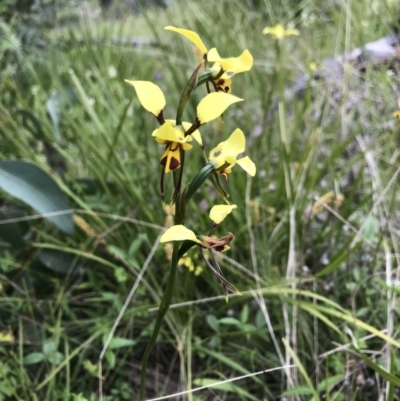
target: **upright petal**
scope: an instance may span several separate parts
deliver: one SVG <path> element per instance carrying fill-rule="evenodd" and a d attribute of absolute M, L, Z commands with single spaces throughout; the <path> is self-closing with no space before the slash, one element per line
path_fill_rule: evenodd
<path fill-rule="evenodd" d="M 124 81 L 132 85 L 135 89 L 140 102 L 145 109 L 157 117 L 164 108 L 166 104 L 165 98 L 163 93 L 160 88 L 156 85 L 149 81 L 134 81 L 126 80 Z"/>
<path fill-rule="evenodd" d="M 209 94 L 204 98 L 202 99 L 197 107 L 197 117 L 201 124 L 204 124 L 220 116 L 231 105 L 235 103 L 244 100 L 234 96 L 226 93 L 220 92 L 214 92 Z"/>
<path fill-rule="evenodd" d="M 233 163 L 236 161 L 237 157 L 240 153 L 244 152 L 245 148 L 245 138 L 244 134 L 241 130 L 237 128 L 230 136 L 225 142 L 221 151 L 221 157 L 225 158 L 227 162 L 232 163 L 233 158 Z"/>
<path fill-rule="evenodd" d="M 225 218 L 232 210 L 237 208 L 237 206 L 235 205 L 215 205 L 211 210 L 209 216 L 212 221 L 216 224 L 220 224 Z"/>
<path fill-rule="evenodd" d="M 248 156 L 245 157 L 240 159 L 235 162 L 243 168 L 249 175 L 254 176 L 256 173 L 256 167 L 255 165 Z"/>
<path fill-rule="evenodd" d="M 200 240 L 196 238 L 196 236 L 194 232 L 188 229 L 183 225 L 175 225 L 168 229 L 162 236 L 160 240 L 161 244 L 162 243 L 173 241 L 180 241 L 189 240 L 202 244 Z"/>
<path fill-rule="evenodd" d="M 210 49 L 207 55 L 207 60 L 210 62 L 214 62 L 218 61 L 222 59 L 219 54 L 216 48 L 215 47 L 211 49 Z"/>
<path fill-rule="evenodd" d="M 203 55 L 207 55 L 207 49 L 203 42 L 197 33 L 193 31 L 174 27 L 172 26 L 168 26 L 163 29 L 178 33 L 182 35 L 191 41 L 195 46 L 199 48 Z"/>

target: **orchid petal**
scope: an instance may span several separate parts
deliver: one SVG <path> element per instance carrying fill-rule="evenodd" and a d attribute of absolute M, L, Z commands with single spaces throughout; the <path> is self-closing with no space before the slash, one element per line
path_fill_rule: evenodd
<path fill-rule="evenodd" d="M 296 29 L 287 29 L 285 32 L 285 36 L 289 36 L 293 35 L 298 36 L 300 35 L 300 31 Z"/>
<path fill-rule="evenodd" d="M 251 69 L 253 64 L 253 58 L 251 54 L 246 48 L 241 55 L 237 57 L 225 58 L 221 58 L 215 47 L 208 52 L 207 57 L 208 61 L 218 63 L 223 68 L 224 72 L 221 78 L 229 78 L 238 73 L 247 71 Z"/>
<path fill-rule="evenodd" d="M 132 85 L 135 89 L 140 102 L 143 107 L 148 111 L 153 114 L 157 117 L 165 107 L 166 103 L 164 95 L 160 88 L 156 85 L 149 81 L 134 81 L 126 80 L 124 81 Z"/>
<path fill-rule="evenodd" d="M 215 205 L 211 210 L 209 216 L 212 221 L 216 224 L 220 224 L 225 218 L 228 214 L 232 212 L 232 210 L 237 208 L 237 206 L 235 205 Z"/>
<path fill-rule="evenodd" d="M 244 100 L 235 96 L 221 92 L 214 92 L 209 94 L 204 98 L 200 102 L 197 107 L 197 117 L 201 124 L 204 124 L 219 117 L 229 106 L 237 102 L 243 101 Z"/>
<path fill-rule="evenodd" d="M 230 63 L 231 63 L 232 67 L 230 69 L 226 69 L 226 71 L 222 76 L 222 78 L 229 78 L 233 76 L 235 74 L 243 72 L 248 71 L 252 68 L 253 64 L 253 57 L 250 52 L 249 52 L 246 48 L 241 55 L 235 58 L 229 58 L 225 60 Z"/>
<path fill-rule="evenodd" d="M 241 130 L 237 128 L 224 143 L 221 154 L 221 157 L 225 158 L 230 164 L 233 161 L 227 159 L 233 158 L 234 161 L 236 161 L 237 157 L 240 153 L 244 152 L 245 148 L 245 138 L 244 134 Z"/>
<path fill-rule="evenodd" d="M 194 138 L 198 143 L 199 145 L 203 147 L 202 139 L 201 134 L 199 130 L 195 130 L 190 136 Z M 188 131 L 192 124 L 187 122 L 182 122 L 182 125 L 185 131 Z"/>
<path fill-rule="evenodd" d="M 196 238 L 196 236 L 194 232 L 188 229 L 183 225 L 175 225 L 170 228 L 161 236 L 160 241 L 162 243 L 173 241 L 181 241 L 188 240 L 193 241 L 197 243 L 202 244 L 200 240 Z"/>
<path fill-rule="evenodd" d="M 172 31 L 180 34 L 188 39 L 201 51 L 203 55 L 207 54 L 207 49 L 206 47 L 199 36 L 196 32 L 190 30 L 182 29 L 171 26 L 168 26 L 163 29 L 167 30 Z"/>
<path fill-rule="evenodd" d="M 159 129 L 155 130 L 152 135 L 152 136 L 165 141 L 176 142 L 181 143 L 186 142 L 190 139 L 187 136 L 185 139 L 184 133 L 177 128 L 172 125 L 169 121 L 165 121 L 163 125 L 161 125 Z"/>
<path fill-rule="evenodd" d="M 245 157 L 240 159 L 235 162 L 242 167 L 242 169 L 246 171 L 249 175 L 254 176 L 256 173 L 256 167 L 253 161 L 247 156 Z"/>
<path fill-rule="evenodd" d="M 289 36 L 294 35 L 299 36 L 300 32 L 296 29 L 285 29 L 283 25 L 282 24 L 278 24 L 274 27 L 267 27 L 263 29 L 262 33 L 265 34 L 272 34 L 275 38 L 276 39 L 281 39 L 287 36 Z"/>

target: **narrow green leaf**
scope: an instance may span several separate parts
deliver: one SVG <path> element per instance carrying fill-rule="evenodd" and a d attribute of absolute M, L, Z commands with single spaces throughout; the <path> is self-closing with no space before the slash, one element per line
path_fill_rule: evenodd
<path fill-rule="evenodd" d="M 220 380 L 205 378 L 199 379 L 194 380 L 194 384 L 200 387 L 208 386 L 216 389 L 228 392 L 232 392 L 238 395 L 255 401 L 259 401 L 259 399 L 240 387 L 231 383 L 220 383 Z"/>
<path fill-rule="evenodd" d="M 333 386 L 334 386 L 339 383 L 345 379 L 345 375 L 341 374 L 339 374 L 334 376 L 328 377 L 326 378 L 319 383 L 316 390 L 320 392 L 327 391 Z"/>
<path fill-rule="evenodd" d="M 335 259 L 330 263 L 322 270 L 316 274 L 315 275 L 316 278 L 319 278 L 331 273 L 335 270 L 355 252 L 362 243 L 363 242 L 360 242 L 356 243 L 351 249 L 349 245 L 352 240 L 352 239 L 347 243 L 346 243 L 338 253 Z"/>
<path fill-rule="evenodd" d="M 231 368 L 245 375 L 252 373 L 248 370 L 249 369 L 244 368 L 242 364 L 220 353 L 208 348 L 202 347 L 196 347 L 196 351 L 202 352 L 210 356 L 214 359 L 218 360 L 222 363 Z M 251 379 L 255 382 L 262 385 L 262 381 L 259 377 L 255 376 L 251 376 Z"/>
<path fill-rule="evenodd" d="M 343 320 L 360 328 L 375 335 L 376 337 L 380 338 L 386 342 L 393 345 L 398 348 L 400 348 L 400 343 L 394 339 L 387 335 L 382 332 L 378 329 L 356 318 L 348 312 L 341 312 L 322 306 L 318 305 L 314 305 L 314 307 L 324 313 L 329 314 Z"/>
<path fill-rule="evenodd" d="M 332 328 L 334 330 L 341 336 L 345 334 L 339 329 L 340 328 L 336 325 L 318 310 L 314 308 L 314 304 L 305 303 L 303 302 L 299 302 L 299 306 L 304 310 L 308 312 L 316 317 L 322 321 L 328 326 Z"/>
<path fill-rule="evenodd" d="M 285 391 L 282 393 L 281 393 L 280 397 L 292 396 L 299 395 L 311 395 L 313 394 L 312 390 L 308 387 L 304 386 L 299 386 Z"/>
<path fill-rule="evenodd" d="M 211 174 L 214 172 L 214 166 L 209 163 L 201 169 L 190 184 L 188 190 L 186 194 L 185 200 L 186 204 L 191 198 L 194 194 Z"/>
<path fill-rule="evenodd" d="M 313 384 L 302 363 L 288 343 L 284 337 L 282 341 L 285 347 L 289 353 L 300 372 L 310 389 L 312 393 L 315 400 L 319 401 L 319 396 L 317 391 L 313 385 Z"/>
<path fill-rule="evenodd" d="M 390 352 L 390 374 L 394 376 L 395 368 L 395 354 L 393 349 L 391 347 Z M 387 397 L 387 401 L 392 401 L 394 400 L 395 392 L 395 387 L 394 383 L 390 382 L 389 381 L 389 385 Z"/>
<path fill-rule="evenodd" d="M 366 355 L 360 351 L 356 349 L 354 349 L 354 350 L 360 358 L 364 360 L 365 363 L 377 373 L 384 379 L 397 387 L 400 387 L 400 378 L 387 371 L 374 362 Z"/>

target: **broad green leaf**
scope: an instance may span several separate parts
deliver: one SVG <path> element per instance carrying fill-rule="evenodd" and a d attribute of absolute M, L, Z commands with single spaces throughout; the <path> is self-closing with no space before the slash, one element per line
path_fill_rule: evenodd
<path fill-rule="evenodd" d="M 111 351 L 113 350 L 107 349 L 107 351 L 105 353 L 105 357 L 110 366 L 111 369 L 113 369 L 115 368 L 116 360 L 115 353 Z"/>
<path fill-rule="evenodd" d="M 51 354 L 56 352 L 56 347 L 57 349 L 56 343 L 53 339 L 49 339 L 49 340 L 44 341 L 42 348 L 44 354 L 47 356 Z"/>
<path fill-rule="evenodd" d="M 220 331 L 219 330 L 219 322 L 217 318 L 213 315 L 212 314 L 208 314 L 206 317 L 206 321 L 210 328 L 211 328 L 216 332 Z"/>
<path fill-rule="evenodd" d="M 64 211 L 68 211 L 70 207 L 64 194 L 50 175 L 35 165 L 27 162 L 19 161 L 2 161 L 0 164 L 0 188 L 17 198 L 26 203 L 38 212 L 45 214 Z M 74 230 L 74 225 L 71 212 L 52 216 L 46 216 L 46 218 L 53 222 L 59 229 L 68 234 L 72 234 Z"/>
<path fill-rule="evenodd" d="M 249 307 L 247 303 L 246 304 L 245 303 L 241 312 L 240 319 L 242 323 L 246 323 L 248 319 L 249 315 Z"/>
<path fill-rule="evenodd" d="M 8 244 L 10 250 L 15 251 L 20 249 L 24 247 L 25 243 L 22 233 L 20 231 L 19 226 L 15 223 L 11 222 L 2 224 L 2 221 L 9 219 L 13 217 L 4 214 L 0 211 L 0 242 L 4 242 Z"/>
<path fill-rule="evenodd" d="M 43 249 L 39 252 L 38 257 L 42 264 L 49 269 L 56 272 L 65 274 L 75 269 L 80 259 L 75 255 L 57 250 L 49 249 Z"/>
<path fill-rule="evenodd" d="M 116 349 L 125 347 L 132 346 L 136 344 L 136 341 L 131 339 L 120 338 L 118 337 L 114 337 L 110 342 L 108 348 L 111 349 Z"/>
<path fill-rule="evenodd" d="M 232 317 L 227 317 L 219 319 L 219 322 L 220 324 L 231 325 L 241 326 L 243 323 L 237 319 Z"/>
<path fill-rule="evenodd" d="M 56 366 L 57 366 L 63 362 L 64 358 L 63 354 L 62 354 L 59 352 L 54 352 L 54 353 L 47 355 L 47 358 L 50 363 Z"/>
<path fill-rule="evenodd" d="M 35 352 L 30 354 L 29 354 L 25 357 L 23 361 L 24 365 L 30 365 L 35 364 L 41 362 L 45 359 L 45 355 L 43 353 Z"/>

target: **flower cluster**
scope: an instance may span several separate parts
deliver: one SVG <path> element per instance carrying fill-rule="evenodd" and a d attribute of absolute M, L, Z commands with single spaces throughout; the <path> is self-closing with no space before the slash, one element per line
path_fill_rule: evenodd
<path fill-rule="evenodd" d="M 167 174 L 173 173 L 171 203 L 176 205 L 175 223 L 161 237 L 161 242 L 177 242 L 181 244 L 176 250 L 177 261 L 193 246 L 198 246 L 204 261 L 221 282 L 226 297 L 228 290 L 239 293 L 223 276 L 222 270 L 214 253 L 228 250 L 233 237 L 232 232 L 219 238 L 213 237 L 213 233 L 229 213 L 238 207 L 227 202 L 228 195 L 219 183 L 219 176 L 227 179 L 236 163 L 253 177 L 257 168 L 248 156 L 241 157 L 245 150 L 245 135 L 239 128 L 235 129 L 229 137 L 220 143 L 207 154 L 199 128 L 208 123 L 222 116 L 229 107 L 244 100 L 232 94 L 232 77 L 236 74 L 250 70 L 254 59 L 247 48 L 239 57 L 222 58 L 215 47 L 208 50 L 198 34 L 189 30 L 168 26 L 166 30 L 178 33 L 193 43 L 201 54 L 201 59 L 184 88 L 178 105 L 175 119 L 167 119 L 164 115 L 166 100 L 162 90 L 152 82 L 125 80 L 128 84 L 132 85 L 142 106 L 156 118 L 160 126 L 151 134 L 164 148 L 160 161 L 162 168 L 160 185 L 162 201 L 165 202 L 166 192 L 165 187 Z M 198 235 L 184 225 L 188 203 L 194 194 L 208 178 L 224 199 L 225 204 L 216 205 L 210 210 L 211 227 L 207 235 Z M 205 165 L 191 181 L 184 187 L 182 183 L 186 152 L 193 149 L 193 143 L 197 144 L 205 159 Z M 193 92 L 203 85 L 207 88 L 206 94 L 197 106 L 195 119 L 191 122 L 183 121 L 183 112 Z M 212 259 L 204 257 L 204 250 L 209 250 Z"/>

